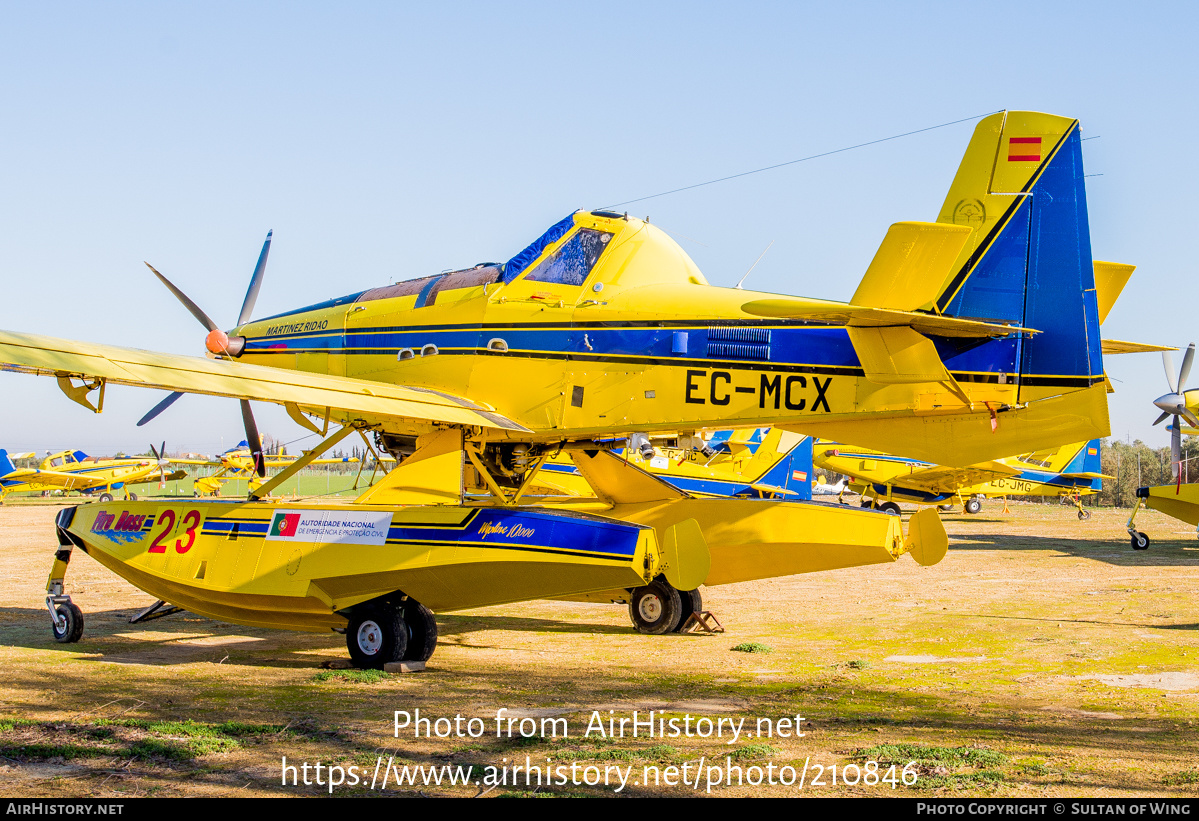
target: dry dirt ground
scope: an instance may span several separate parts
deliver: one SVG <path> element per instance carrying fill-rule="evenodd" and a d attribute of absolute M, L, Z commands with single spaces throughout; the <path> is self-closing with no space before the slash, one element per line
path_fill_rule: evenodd
<path fill-rule="evenodd" d="M 143 626 L 126 623 L 150 598 L 77 552 L 67 577 L 68 590 L 86 614 L 86 633 L 78 645 L 55 644 L 42 598 L 53 551 L 53 505 L 0 507 L 0 789 L 8 796 L 68 797 L 324 795 L 314 765 L 358 768 L 360 783 L 337 785 L 334 795 L 658 795 L 896 796 L 1194 796 L 1199 790 L 1195 722 L 1199 714 L 1199 543 L 1193 529 L 1156 513 L 1142 513 L 1137 522 L 1154 540 L 1148 552 L 1133 552 L 1122 527 L 1128 511 L 1101 510 L 1081 524 L 1067 507 L 990 503 L 979 516 L 944 515 L 952 543 L 947 559 L 929 569 L 912 561 L 705 589 L 704 600 L 728 631 L 717 635 L 646 636 L 633 633 L 623 607 L 537 602 L 439 616 L 440 645 L 425 673 L 374 676 L 320 669 L 322 664 L 347 657 L 342 636 L 272 632 L 178 614 Z M 679 735 L 610 737 L 588 729 L 594 710 L 603 721 L 647 715 L 677 721 Z M 395 710 L 462 720 L 463 737 L 415 738 L 411 727 L 394 733 Z M 404 767 L 473 767 L 468 786 L 395 784 Z M 548 787 L 523 770 L 496 786 L 498 768 L 512 764 L 555 767 Z M 284 756 L 289 765 L 309 764 L 309 786 L 282 786 Z M 779 719 L 801 715 L 803 737 L 764 737 L 767 724 L 792 735 Z M 495 715 L 515 716 L 514 737 L 496 736 Z M 611 784 L 586 785 L 605 771 Z M 739 739 L 728 729 L 744 718 Z"/>

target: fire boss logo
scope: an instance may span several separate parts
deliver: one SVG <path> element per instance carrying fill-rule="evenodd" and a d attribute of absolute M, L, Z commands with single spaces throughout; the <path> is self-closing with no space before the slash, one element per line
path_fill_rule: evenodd
<path fill-rule="evenodd" d="M 118 516 L 102 510 L 97 513 L 91 532 L 99 533 L 108 531 L 123 532 L 137 532 L 141 530 L 148 515 L 133 515 L 126 511 L 122 511 Z"/>

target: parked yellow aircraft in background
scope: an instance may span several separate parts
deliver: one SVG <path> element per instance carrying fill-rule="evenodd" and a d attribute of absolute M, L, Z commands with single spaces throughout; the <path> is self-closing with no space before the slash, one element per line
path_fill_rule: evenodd
<path fill-rule="evenodd" d="M 626 457 L 632 464 L 695 496 L 762 498 L 806 500 L 811 498 L 812 440 L 808 437 L 775 429 L 741 429 L 719 432 L 710 440 L 678 440 L 653 446 L 646 440 L 629 445 Z M 568 456 L 560 455 L 546 461 L 532 481 L 531 493 L 563 493 L 575 496 L 589 496 L 593 491 Z"/>
<path fill-rule="evenodd" d="M 1090 518 L 1090 513 L 1081 506 L 1081 496 L 1097 493 L 1105 476 L 1101 473 L 1100 440 L 1092 440 L 960 468 L 947 467 L 823 441 L 814 446 L 813 459 L 815 466 L 848 476 L 847 489 L 863 496 L 862 504 L 895 514 L 900 512 L 898 502 L 942 506 L 958 500 L 966 513 L 975 514 L 982 510 L 981 498 L 1016 496 L 1067 496 L 1075 499 L 1081 520 Z"/>
<path fill-rule="evenodd" d="M 94 459 L 81 451 L 63 451 L 47 455 L 38 468 L 17 469 L 11 459 L 29 458 L 33 454 L 14 454 L 11 458 L 5 450 L 0 449 L 0 501 L 11 492 L 73 491 L 91 495 L 96 493 L 100 502 L 110 502 L 114 500 L 113 491 L 124 490 L 126 499 L 136 501 L 137 496 L 129 490 L 130 486 L 186 478 L 187 474 L 183 471 L 166 472 L 172 463 L 163 452 L 157 451 L 150 445 L 155 458 Z"/>
<path fill-rule="evenodd" d="M 894 560 L 906 551 L 927 565 L 943 557 L 948 538 L 934 510 L 914 514 L 905 539 L 898 518 L 861 510 L 786 501 L 692 497 L 611 453 L 609 441 L 636 434 L 655 440 L 693 436 L 702 429 L 763 426 L 903 452 L 944 464 L 964 465 L 1109 433 L 1098 321 L 1107 290 L 1092 270 L 1078 121 L 1033 112 L 1007 112 L 980 120 L 936 222 L 892 224 L 849 304 L 710 286 L 680 246 L 648 222 L 606 211 L 571 213 L 512 259 L 367 290 L 267 319 L 250 320 L 267 252 L 264 248 L 235 328 L 227 333 L 163 276 L 158 275 L 207 329 L 209 360 L 0 332 L 0 368 L 55 377 L 70 399 L 99 412 L 108 382 L 241 399 L 251 453 L 261 454 L 248 400 L 281 403 L 297 423 L 327 438 L 252 493 L 249 503 L 127 504 L 114 509 L 67 509 L 57 522 L 61 544 L 48 597 L 60 640 L 77 640 L 82 618 L 61 587 L 70 545 L 76 545 L 147 592 L 198 613 L 241 623 L 315 630 L 344 629 L 355 662 L 375 666 L 400 658 L 428 658 L 437 630 L 430 612 L 622 589 L 641 602 L 642 630 L 662 633 L 677 617 L 678 594 L 707 585 Z M 400 464 L 350 506 L 256 503 L 306 464 L 354 432 L 369 435 Z M 522 496 L 549 457 L 566 452 L 593 491 L 587 507 L 521 505 Z"/>
<path fill-rule="evenodd" d="M 1186 386 L 1197 346 L 1193 343 L 1187 347 L 1178 376 L 1174 375 L 1172 359 L 1168 351 L 1163 352 L 1163 363 L 1170 391 L 1153 402 L 1161 412 L 1154 425 L 1171 418 L 1171 461 L 1175 484 L 1137 488 L 1136 495 L 1138 500 L 1126 526 L 1134 550 L 1146 550 L 1150 544 L 1149 536 L 1135 528 L 1136 516 L 1141 507 L 1157 510 L 1199 528 L 1199 484 L 1183 482 L 1181 467 L 1181 437 L 1183 433 L 1192 434 L 1199 433 L 1199 390 L 1187 390 Z"/>
<path fill-rule="evenodd" d="M 212 475 L 196 478 L 193 483 L 195 496 L 219 496 L 224 482 L 233 479 L 243 479 L 248 480 L 249 493 L 254 493 L 265 483 L 266 479 L 257 475 L 254 455 L 244 439 L 238 445 L 211 459 L 178 458 L 176 463 L 200 466 L 217 467 L 218 471 Z M 290 466 L 299 457 L 293 456 L 264 454 L 263 457 L 266 468 Z M 321 465 L 359 462 L 356 457 L 317 459 L 308 461 L 306 465 Z"/>

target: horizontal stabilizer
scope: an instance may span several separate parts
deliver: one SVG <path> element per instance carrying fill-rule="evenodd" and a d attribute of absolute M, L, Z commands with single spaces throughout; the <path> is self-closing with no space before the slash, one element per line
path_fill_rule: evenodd
<path fill-rule="evenodd" d="M 1087 479 L 1091 480 L 1098 479 L 1114 479 L 1117 477 L 1095 472 L 1068 472 L 1060 474 L 1063 478 L 1080 479 Z"/>
<path fill-rule="evenodd" d="M 931 309 L 944 281 L 950 275 L 952 267 L 973 230 L 967 226 L 934 223 L 902 222 L 891 226 L 851 300 L 850 304 L 902 311 L 910 311 Z"/>
<path fill-rule="evenodd" d="M 750 301 L 741 307 L 745 312 L 759 316 L 804 320 L 864 328 L 874 327 L 905 326 L 923 334 L 946 337 L 981 338 L 1004 336 L 1016 333 L 1037 333 L 1036 330 L 1015 325 L 905 311 L 885 309 L 815 300 L 779 298 Z"/>
<path fill-rule="evenodd" d="M 1177 347 L 1162 346 L 1143 343 L 1109 339 L 1102 339 L 1102 354 L 1108 355 L 1168 351 L 1176 351 Z"/>

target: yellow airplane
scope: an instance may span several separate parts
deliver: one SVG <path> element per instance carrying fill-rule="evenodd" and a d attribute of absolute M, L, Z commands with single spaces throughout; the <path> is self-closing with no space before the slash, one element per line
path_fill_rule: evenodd
<path fill-rule="evenodd" d="M 434 611 L 624 589 L 646 632 L 664 632 L 678 617 L 679 593 L 709 585 L 895 560 L 906 551 L 926 565 L 942 558 L 948 542 L 935 510 L 918 511 L 905 538 L 897 516 L 793 501 L 693 497 L 611 453 L 610 440 L 638 433 L 652 440 L 694 435 L 702 429 L 763 426 L 903 452 L 942 464 L 962 465 L 1108 434 L 1106 391 L 1098 326 L 1100 304 L 1115 297 L 1092 269 L 1078 122 L 1034 112 L 1005 112 L 980 120 L 936 222 L 892 224 L 849 304 L 711 286 L 679 245 L 646 221 L 607 211 L 572 213 L 511 259 L 359 292 L 266 319 L 250 320 L 268 248 L 265 244 L 235 328 L 225 331 L 163 276 L 155 272 L 207 329 L 207 360 L 0 331 L 0 368 L 55 377 L 69 398 L 99 413 L 109 382 L 241 399 L 251 452 L 261 452 L 248 401 L 281 403 L 297 423 L 326 437 L 314 450 L 259 487 L 246 502 L 137 503 L 63 511 L 47 600 L 60 641 L 77 640 L 83 619 L 62 588 L 67 560 L 74 545 L 153 595 L 198 613 L 241 623 L 314 630 L 345 629 L 351 657 L 361 666 L 426 657 L 435 642 Z M 319 506 L 259 501 L 303 466 L 353 433 L 370 436 L 400 464 L 351 505 Z M 566 452 L 592 489 L 595 501 L 535 506 L 520 503 L 540 467 L 555 453 Z"/>
<path fill-rule="evenodd" d="M 1182 433 L 1195 434 L 1199 432 L 1199 390 L 1186 390 L 1186 385 L 1194 358 L 1196 345 L 1192 343 L 1187 347 L 1177 379 L 1174 374 L 1172 358 L 1168 350 L 1163 352 L 1163 363 L 1170 391 L 1153 402 L 1161 412 L 1153 424 L 1156 425 L 1172 417 L 1171 436 L 1172 473 L 1176 481 L 1169 485 L 1137 488 L 1136 495 L 1138 499 L 1126 526 L 1134 550 L 1147 550 L 1151 540 L 1146 534 L 1137 530 L 1135 524 L 1136 515 L 1142 507 L 1161 511 L 1172 517 L 1199 527 L 1199 484 L 1182 482 L 1180 469 Z"/>
<path fill-rule="evenodd" d="M 960 468 L 942 466 L 859 448 L 821 441 L 814 446 L 813 461 L 816 466 L 848 476 L 847 489 L 863 496 L 862 505 L 899 515 L 899 502 L 943 506 L 958 499 L 967 514 L 981 512 L 983 498 L 1014 496 L 1066 496 L 1075 499 L 1080 520 L 1090 519 L 1090 512 L 1081 507 L 1081 496 L 1097 493 L 1105 476 L 1101 473 L 1100 443 L 1097 439 Z"/>
<path fill-rule="evenodd" d="M 0 449 L 0 502 L 11 492 L 74 491 L 89 495 L 98 494 L 99 502 L 113 502 L 113 491 L 124 490 L 126 500 L 137 501 L 137 495 L 130 490 L 130 486 L 158 481 L 162 485 L 168 480 L 185 478 L 187 474 L 183 471 L 166 472 L 172 461 L 165 456 L 165 442 L 161 453 L 150 446 L 155 459 L 138 458 L 126 459 L 95 459 L 80 451 L 63 451 L 47 455 L 38 468 L 15 468 L 12 458 L 27 458 L 33 454 L 14 454 L 11 458 L 4 449 Z"/>
<path fill-rule="evenodd" d="M 248 489 L 252 493 L 258 490 L 265 482 L 265 478 L 257 475 L 255 454 L 251 452 L 248 442 L 244 440 L 236 446 L 226 451 L 213 459 L 175 459 L 177 463 L 220 468 L 215 474 L 194 479 L 194 496 L 219 496 L 223 483 L 231 479 L 248 479 Z M 266 468 L 287 466 L 300 457 L 292 456 L 279 456 L 264 454 L 262 458 Z M 355 457 L 316 459 L 309 461 L 308 465 L 355 463 L 359 460 Z"/>

